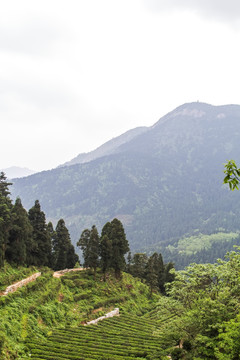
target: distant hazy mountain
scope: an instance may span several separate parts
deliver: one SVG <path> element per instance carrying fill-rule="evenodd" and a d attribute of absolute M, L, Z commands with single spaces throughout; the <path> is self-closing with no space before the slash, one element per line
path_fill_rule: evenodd
<path fill-rule="evenodd" d="M 123 222 L 132 250 L 159 250 L 166 256 L 176 258 L 176 254 L 190 254 L 182 248 L 182 244 L 197 243 L 196 236 L 208 243 L 210 238 L 204 238 L 204 234 L 234 232 L 233 239 L 240 230 L 240 192 L 231 192 L 223 184 L 223 163 L 232 158 L 238 162 L 240 158 L 240 105 L 213 106 L 202 103 L 191 103 L 182 105 L 162 118 L 150 128 L 145 128 L 137 134 L 140 129 L 134 129 L 132 133 L 136 135 L 126 140 L 125 133 L 123 143 L 112 147 L 108 154 L 104 151 L 92 161 L 86 163 L 67 166 L 36 174 L 30 177 L 15 180 L 12 193 L 14 198 L 19 194 L 26 208 L 30 208 L 38 198 L 48 218 L 56 222 L 60 217 L 64 218 L 71 232 L 72 238 L 76 241 L 84 228 L 96 225 L 100 232 L 102 225 L 116 216 Z M 223 240 L 216 244 L 219 238 L 214 238 L 212 249 L 217 256 L 220 250 L 225 252 L 226 247 Z M 107 143 L 98 149 L 107 148 Z M 195 247 L 190 250 L 195 253 Z M 232 240 L 228 240 L 232 247 Z"/>
<path fill-rule="evenodd" d="M 33 174 L 37 172 L 29 169 L 24 167 L 25 168 L 14 166 L 8 168 L 2 169 L 0 171 L 4 172 L 9 179 L 25 177 Z"/>
<path fill-rule="evenodd" d="M 135 137 L 148 130 L 148 128 L 146 127 L 137 127 L 139 128 L 132 129 L 117 137 L 112 139 L 91 152 L 86 153 L 82 153 L 70 161 L 65 163 L 59 166 L 70 166 L 76 164 L 89 162 L 98 158 L 108 155 L 113 154 L 118 152 L 118 148 L 122 145 L 128 142 L 134 138 Z"/>

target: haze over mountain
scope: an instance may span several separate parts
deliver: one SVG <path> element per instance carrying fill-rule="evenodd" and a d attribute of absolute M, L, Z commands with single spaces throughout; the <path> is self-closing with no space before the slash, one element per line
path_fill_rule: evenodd
<path fill-rule="evenodd" d="M 4 172 L 9 179 L 18 178 L 19 178 L 31 175 L 37 172 L 35 171 L 24 167 L 22 167 L 13 166 L 8 168 L 2 169 L 0 171 Z"/>
<path fill-rule="evenodd" d="M 82 153 L 77 156 L 73 159 L 59 166 L 69 166 L 80 163 L 84 163 L 89 162 L 98 158 L 118 152 L 118 148 L 122 145 L 128 142 L 148 129 L 147 127 L 139 127 L 134 129 L 130 130 L 119 136 L 110 140 L 96 149 L 90 152 L 86 153 Z"/>
<path fill-rule="evenodd" d="M 150 128 L 135 129 L 107 143 L 90 154 L 78 156 L 82 163 L 39 173 L 23 179 L 15 179 L 12 191 L 13 198 L 20 196 L 26 208 L 31 208 L 35 199 L 39 200 L 48 218 L 56 222 L 60 217 L 64 218 L 74 241 L 78 239 L 83 229 L 94 224 L 101 230 L 101 226 L 116 216 L 123 222 L 132 250 L 162 251 L 166 259 L 182 251 L 178 240 L 185 237 L 187 245 L 192 240 L 191 236 L 220 233 L 232 233 L 232 237 L 225 239 L 231 246 L 240 228 L 240 204 L 238 200 L 239 194 L 230 192 L 223 184 L 223 163 L 232 158 L 238 160 L 240 156 L 239 140 L 240 132 L 240 105 L 214 106 L 196 102 L 182 105 L 162 118 Z M 213 243 L 210 247 L 216 250 L 223 246 L 225 251 L 224 238 L 220 244 Z M 131 134 L 128 140 L 126 134 Z M 199 250 L 204 251 L 207 247 Z"/>

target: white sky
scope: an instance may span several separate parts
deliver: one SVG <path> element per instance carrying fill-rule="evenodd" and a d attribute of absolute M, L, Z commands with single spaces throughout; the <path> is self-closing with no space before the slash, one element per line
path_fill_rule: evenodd
<path fill-rule="evenodd" d="M 232 103 L 239 104 L 240 70 L 240 0 L 20 0 L 1 1 L 0 20 L 0 130 L 1 145 L 0 158 L 0 169 L 15 165 L 38 170 L 50 169 L 73 158 L 80 153 L 92 150 L 113 137 L 138 126 L 151 126 L 162 116 L 181 104 L 198 100 L 216 105 Z"/>

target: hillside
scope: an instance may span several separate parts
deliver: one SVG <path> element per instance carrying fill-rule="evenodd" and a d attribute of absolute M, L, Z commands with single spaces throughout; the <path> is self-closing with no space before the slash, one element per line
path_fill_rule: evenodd
<path fill-rule="evenodd" d="M 128 274 L 123 274 L 123 278 L 117 282 L 110 272 L 106 282 L 103 281 L 102 274 L 98 271 L 96 281 L 91 271 L 79 271 L 71 272 L 59 278 L 53 277 L 53 272 L 46 268 L 41 268 L 42 275 L 32 282 L 20 288 L 15 293 L 10 293 L 6 296 L 0 296 L 0 359 L 23 359 L 28 358 L 29 350 L 25 342 L 34 341 L 40 346 L 40 341 L 44 343 L 53 330 L 57 328 L 63 330 L 71 326 L 80 328 L 85 322 L 100 317 L 114 308 L 118 307 L 121 313 L 136 315 L 141 316 L 152 308 L 159 298 L 159 294 L 150 299 L 148 287 L 138 280 L 133 278 Z M 6 265 L 0 272 L 0 284 L 2 289 L 13 281 L 20 280 L 37 269 L 28 270 L 23 268 L 18 270 Z"/>
<path fill-rule="evenodd" d="M 39 199 L 48 219 L 55 221 L 61 217 L 65 219 L 73 240 L 77 241 L 83 229 L 94 224 L 100 229 L 105 223 L 115 217 L 122 221 L 132 250 L 157 250 L 162 252 L 165 260 L 169 262 L 169 245 L 177 248 L 180 239 L 203 234 L 226 233 L 232 232 L 237 234 L 240 229 L 239 217 L 240 209 L 238 198 L 239 194 L 230 192 L 223 185 L 223 163 L 232 158 L 238 160 L 240 156 L 239 142 L 240 126 L 240 105 L 213 106 L 201 103 L 189 103 L 181 106 L 159 120 L 156 124 L 117 147 L 117 151 L 83 164 L 77 164 L 39 173 L 23 179 L 15 179 L 12 191 L 13 198 L 20 196 L 26 209 L 31 207 L 35 199 Z M 225 245 L 222 254 L 227 250 Z"/>
<path fill-rule="evenodd" d="M 228 254 L 225 261 L 221 260 L 214 264 L 193 264 L 181 271 L 173 271 L 174 279 L 167 287 L 167 297 L 154 292 L 152 296 L 149 288 L 142 282 L 126 273 L 118 280 L 108 271 L 107 281 L 103 282 L 103 274 L 98 270 L 96 279 L 90 270 L 69 272 L 56 279 L 48 268 L 41 268 L 42 275 L 32 282 L 20 288 L 16 292 L 0 297 L 0 360 L 24 359 L 65 360 L 150 360 L 185 359 L 234 360 L 239 358 L 240 348 L 239 342 L 240 330 L 239 300 L 240 292 L 240 246 L 234 251 Z M 29 275 L 34 269 L 14 269 L 6 265 L 0 272 L 0 284 L 8 285 L 9 277 L 17 279 L 24 274 Z M 88 322 L 92 319 L 100 320 L 95 325 Z M 107 318 L 106 314 L 115 316 Z"/>

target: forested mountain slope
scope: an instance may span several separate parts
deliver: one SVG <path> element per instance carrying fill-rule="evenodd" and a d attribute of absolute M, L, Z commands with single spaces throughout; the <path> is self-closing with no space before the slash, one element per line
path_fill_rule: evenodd
<path fill-rule="evenodd" d="M 25 207 L 30 207 L 35 199 L 39 199 L 47 217 L 53 221 L 63 216 L 75 242 L 78 239 L 82 230 L 94 224 L 99 227 L 116 216 L 122 221 L 132 250 L 147 249 L 160 251 L 169 255 L 169 244 L 176 248 L 180 237 L 190 238 L 199 234 L 210 234 L 218 232 L 236 232 L 240 230 L 240 212 L 239 193 L 233 193 L 223 186 L 223 163 L 232 158 L 238 160 L 240 156 L 239 140 L 240 136 L 240 105 L 214 106 L 201 103 L 189 103 L 181 106 L 162 118 L 154 125 L 118 147 L 118 152 L 97 159 L 87 163 L 64 167 L 36 174 L 27 178 L 15 180 L 12 191 L 13 197 L 20 196 Z M 227 250 L 225 246 L 223 252 Z"/>

